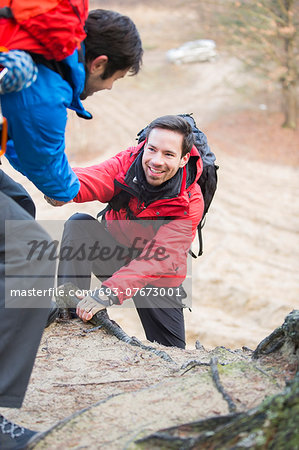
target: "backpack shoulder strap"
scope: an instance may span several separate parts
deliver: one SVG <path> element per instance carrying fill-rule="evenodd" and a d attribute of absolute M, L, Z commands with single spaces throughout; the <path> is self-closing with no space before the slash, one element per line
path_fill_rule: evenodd
<path fill-rule="evenodd" d="M 34 53 L 28 52 L 31 56 L 33 60 L 36 64 L 42 64 L 52 70 L 59 74 L 64 80 L 70 82 L 69 72 L 67 66 L 62 62 L 64 61 L 57 61 L 53 59 L 51 60 L 46 59 L 43 55 Z"/>
<path fill-rule="evenodd" d="M 13 16 L 11 8 L 7 6 L 0 8 L 0 18 L 11 19 L 13 18 Z"/>
<path fill-rule="evenodd" d="M 201 256 L 203 252 L 203 244 L 202 229 L 205 223 L 205 218 L 216 191 L 218 178 L 217 173 L 218 167 L 215 163 L 216 157 L 209 147 L 206 135 L 202 131 L 198 129 L 195 121 L 191 114 L 179 114 L 191 125 L 194 137 L 195 145 L 201 157 L 203 164 L 203 170 L 198 182 L 200 186 L 204 200 L 204 209 L 203 216 L 197 228 L 198 232 L 199 247 L 198 256 Z M 196 258 L 195 254 L 191 252 L 192 256 Z"/>

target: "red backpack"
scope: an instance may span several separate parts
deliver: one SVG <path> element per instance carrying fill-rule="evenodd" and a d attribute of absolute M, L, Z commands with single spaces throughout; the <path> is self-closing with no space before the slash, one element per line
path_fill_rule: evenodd
<path fill-rule="evenodd" d="M 42 55 L 49 60 L 53 59 L 59 61 L 65 58 L 74 52 L 74 51 L 86 37 L 84 26 L 88 13 L 88 0 L 0 0 L 0 47 L 0 51 L 5 51 L 15 49 L 24 50 Z"/>

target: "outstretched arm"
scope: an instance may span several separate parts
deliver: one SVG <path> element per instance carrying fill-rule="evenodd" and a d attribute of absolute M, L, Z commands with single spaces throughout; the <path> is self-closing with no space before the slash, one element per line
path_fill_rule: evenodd
<path fill-rule="evenodd" d="M 11 139 L 7 143 L 6 157 L 15 169 L 19 171 L 34 183 L 36 187 L 49 197 L 60 201 L 67 202 L 73 199 L 78 193 L 80 186 L 79 180 L 70 166 L 65 151 L 65 130 L 67 119 L 67 108 L 70 104 L 72 99 L 72 90 L 69 84 L 61 78 L 59 74 L 40 64 L 37 80 L 29 87 L 20 91 L 1 96 L 3 115 L 8 119 L 8 133 Z"/>

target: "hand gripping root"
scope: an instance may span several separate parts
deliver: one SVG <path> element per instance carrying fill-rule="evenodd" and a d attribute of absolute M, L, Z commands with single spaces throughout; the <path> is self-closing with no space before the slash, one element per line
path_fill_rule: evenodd
<path fill-rule="evenodd" d="M 153 347 L 144 345 L 135 337 L 131 337 L 125 333 L 125 331 L 114 321 L 110 319 L 107 310 L 103 309 L 95 314 L 89 322 L 93 324 L 96 328 L 100 326 L 108 332 L 116 337 L 120 340 L 125 342 L 128 344 L 140 347 L 144 350 L 150 351 L 168 362 L 174 362 L 170 356 L 166 352 L 158 350 Z M 74 294 L 80 289 L 72 283 L 66 283 L 58 288 L 57 287 L 56 302 L 64 317 L 68 317 L 68 309 L 72 308 L 76 309 L 80 299 Z"/>

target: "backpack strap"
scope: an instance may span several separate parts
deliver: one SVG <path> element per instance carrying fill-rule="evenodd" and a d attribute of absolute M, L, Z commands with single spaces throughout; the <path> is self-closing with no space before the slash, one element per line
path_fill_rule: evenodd
<path fill-rule="evenodd" d="M 30 52 L 26 52 L 31 55 L 31 57 L 36 64 L 41 64 L 54 71 L 60 75 L 64 80 L 70 83 L 70 80 L 69 71 L 67 67 L 63 62 L 64 61 L 57 61 L 53 59 L 51 60 L 46 59 L 43 55 L 35 53 Z"/>
<path fill-rule="evenodd" d="M 108 204 L 104 209 L 99 212 L 98 213 L 96 217 L 97 217 L 98 220 L 101 216 L 102 219 L 100 220 L 104 221 L 105 220 L 105 216 L 106 212 L 110 211 L 111 209 L 110 205 Z"/>
<path fill-rule="evenodd" d="M 205 216 L 200 222 L 197 229 L 198 233 L 199 244 L 199 248 L 198 255 L 196 256 L 201 256 L 203 253 L 203 244 L 202 229 L 205 224 Z"/>
<path fill-rule="evenodd" d="M 197 256 L 190 248 L 189 253 L 194 259 L 196 259 L 203 254 L 203 244 L 202 229 L 205 223 L 205 216 L 200 222 L 198 225 L 197 230 L 199 244 L 199 248 Z"/>
<path fill-rule="evenodd" d="M 11 19 L 13 18 L 13 16 L 11 8 L 7 6 L 0 8 L 0 18 Z"/>

